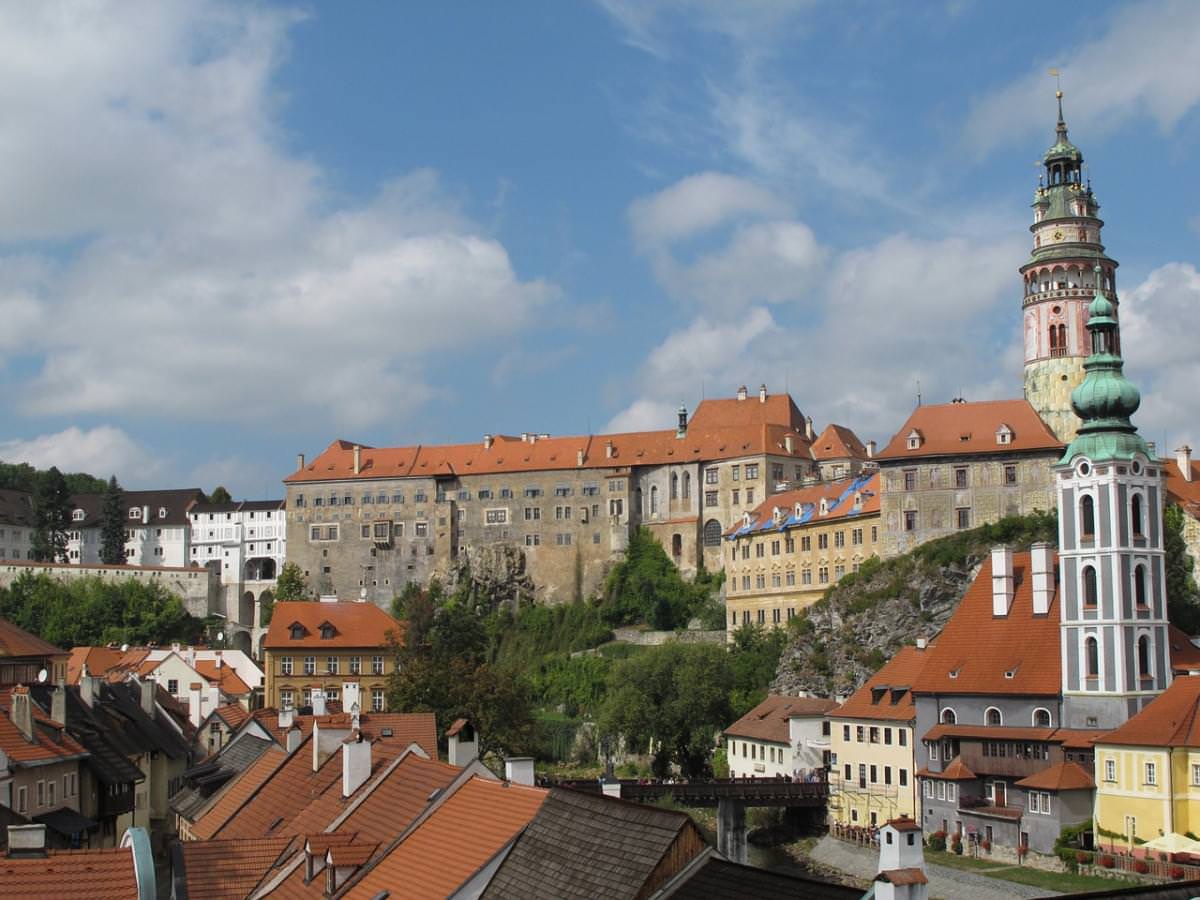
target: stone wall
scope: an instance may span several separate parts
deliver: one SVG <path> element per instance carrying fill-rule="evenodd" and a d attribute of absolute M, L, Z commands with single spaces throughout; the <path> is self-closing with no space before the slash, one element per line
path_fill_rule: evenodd
<path fill-rule="evenodd" d="M 158 582 L 181 598 L 188 613 L 200 619 L 214 612 L 223 612 L 221 586 L 218 578 L 205 568 L 165 568 L 126 566 L 50 564 L 46 563 L 6 561 L 0 564 L 0 586 L 8 587 L 24 573 L 43 574 L 57 580 L 96 577 L 106 581 L 144 580 Z"/>

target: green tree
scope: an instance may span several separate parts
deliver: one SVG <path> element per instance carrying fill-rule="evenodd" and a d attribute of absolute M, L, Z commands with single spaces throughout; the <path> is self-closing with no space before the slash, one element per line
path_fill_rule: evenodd
<path fill-rule="evenodd" d="M 228 504 L 233 502 L 233 498 L 224 486 L 217 486 L 208 497 L 209 503 L 216 504 Z"/>
<path fill-rule="evenodd" d="M 729 655 L 723 647 L 710 644 L 687 644 L 671 642 L 650 652 L 625 659 L 614 668 L 599 719 L 600 730 L 603 735 L 623 737 L 631 748 L 653 748 L 652 768 L 659 777 L 669 774 L 671 764 L 675 763 L 687 778 L 711 775 L 711 760 L 717 736 L 732 720 L 730 696 L 734 681 Z"/>
<path fill-rule="evenodd" d="M 1190 635 L 1200 634 L 1200 592 L 1193 576 L 1194 562 L 1188 552 L 1183 533 L 1186 513 L 1176 504 L 1168 504 L 1164 511 L 1164 530 L 1165 576 L 1169 620 Z"/>
<path fill-rule="evenodd" d="M 730 664 L 733 680 L 731 691 L 731 703 L 733 715 L 735 719 L 749 711 L 766 697 L 770 683 L 774 679 L 782 653 L 791 638 L 784 629 L 768 629 L 755 625 L 744 625 L 734 632 L 733 645 L 730 651 Z"/>
<path fill-rule="evenodd" d="M 114 474 L 107 483 L 102 505 L 102 515 L 100 561 L 109 565 L 121 565 L 126 562 L 125 547 L 125 521 L 124 494 Z"/>
<path fill-rule="evenodd" d="M 32 550 L 35 560 L 47 562 L 67 562 L 67 535 L 71 520 L 71 499 L 65 478 L 56 467 L 51 467 L 39 482 L 33 496 L 34 531 L 32 537 Z"/>
<path fill-rule="evenodd" d="M 297 563 L 289 561 L 284 563 L 278 575 L 275 594 L 275 600 L 285 601 L 304 600 L 311 599 L 311 593 L 303 572 Z"/>
<path fill-rule="evenodd" d="M 693 614 L 700 611 L 710 596 L 716 583 L 702 572 L 694 584 L 686 582 L 655 536 L 647 528 L 639 528 L 631 537 L 624 559 L 611 570 L 605 582 L 603 612 L 607 621 L 614 626 L 646 621 L 659 629 L 668 630 L 685 626 Z"/>

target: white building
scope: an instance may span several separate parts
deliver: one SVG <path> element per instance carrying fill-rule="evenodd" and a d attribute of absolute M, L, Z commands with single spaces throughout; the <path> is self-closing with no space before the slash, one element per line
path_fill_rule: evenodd
<path fill-rule="evenodd" d="M 730 777 L 800 777 L 814 769 L 827 766 L 830 745 L 828 712 L 839 705 L 833 700 L 770 694 L 765 700 L 724 731 Z"/>
<path fill-rule="evenodd" d="M 202 501 L 205 495 L 198 489 L 153 491 L 123 491 L 123 518 L 125 526 L 125 558 L 128 565 L 162 567 L 184 567 L 190 565 L 188 511 L 193 504 Z M 68 562 L 80 565 L 96 564 L 101 562 L 104 494 L 80 494 L 70 498 L 73 505 L 71 527 L 68 536 Z"/>
<path fill-rule="evenodd" d="M 5 489 L 0 489 L 0 560 L 26 560 L 33 559 L 31 545 L 34 525 L 31 494 L 24 491 Z"/>
<path fill-rule="evenodd" d="M 929 891 L 923 851 L 921 826 L 911 818 L 901 817 L 889 821 L 879 829 L 879 871 L 875 878 L 874 895 L 878 900 L 928 900 Z"/>

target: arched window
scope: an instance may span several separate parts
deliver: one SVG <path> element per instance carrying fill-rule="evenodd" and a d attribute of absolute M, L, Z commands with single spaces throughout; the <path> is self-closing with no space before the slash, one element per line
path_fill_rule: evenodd
<path fill-rule="evenodd" d="M 951 708 L 944 708 L 941 714 L 941 723 L 947 725 L 955 725 L 957 720 L 955 711 Z"/>
<path fill-rule="evenodd" d="M 657 515 L 658 511 L 658 489 L 657 485 L 651 486 L 650 495 L 650 515 Z"/>
<path fill-rule="evenodd" d="M 1052 727 L 1052 721 L 1050 712 L 1044 708 L 1038 708 L 1033 711 L 1032 723 L 1034 727 L 1041 728 L 1047 728 Z"/>
<path fill-rule="evenodd" d="M 682 556 L 682 536 L 678 533 L 674 533 L 672 536 L 672 555 L 677 559 Z"/>
<path fill-rule="evenodd" d="M 1083 605 L 1095 607 L 1098 603 L 1098 599 L 1097 576 L 1095 567 L 1088 565 L 1083 568 L 1082 574 L 1083 600 Z"/>
<path fill-rule="evenodd" d="M 1088 678 L 1099 678 L 1099 648 L 1097 638 L 1088 636 L 1085 640 L 1084 645 L 1085 666 L 1086 665 L 1085 673 Z"/>
<path fill-rule="evenodd" d="M 985 713 L 985 724 L 989 726 L 1000 726 L 1003 724 L 1001 711 L 995 707 L 989 707 Z"/>
<path fill-rule="evenodd" d="M 690 499 L 690 472 L 685 472 L 683 476 L 682 495 L 683 499 Z"/>
<path fill-rule="evenodd" d="M 1134 582 L 1134 594 L 1135 604 L 1140 607 L 1148 606 L 1146 584 L 1146 570 L 1144 565 L 1136 565 L 1134 568 L 1133 578 Z"/>
<path fill-rule="evenodd" d="M 1143 537 L 1143 509 L 1142 498 L 1140 494 L 1134 493 L 1131 499 L 1131 508 L 1132 530 L 1135 537 Z"/>
<path fill-rule="evenodd" d="M 1093 498 L 1089 495 L 1085 495 L 1080 500 L 1081 540 L 1091 542 L 1095 540 L 1095 507 Z"/>
<path fill-rule="evenodd" d="M 670 497 L 672 501 L 678 499 L 679 487 L 679 478 L 678 473 L 672 473 L 670 483 Z"/>
<path fill-rule="evenodd" d="M 635 495 L 635 500 L 639 516 L 640 515 L 645 515 L 646 511 L 644 505 L 643 489 L 639 486 L 636 490 Z"/>
<path fill-rule="evenodd" d="M 720 546 L 722 531 L 719 521 L 711 519 L 704 524 L 703 537 L 705 546 Z"/>
<path fill-rule="evenodd" d="M 1137 647 L 1138 670 L 1140 678 L 1148 678 L 1152 677 L 1150 637 L 1146 635 L 1143 635 L 1138 638 Z"/>

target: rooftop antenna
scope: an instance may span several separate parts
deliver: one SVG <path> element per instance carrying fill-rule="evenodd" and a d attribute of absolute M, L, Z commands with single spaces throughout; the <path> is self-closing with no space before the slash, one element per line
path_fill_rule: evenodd
<path fill-rule="evenodd" d="M 921 385 L 920 380 L 918 377 L 917 382 L 917 405 L 918 407 L 922 404 Z"/>

